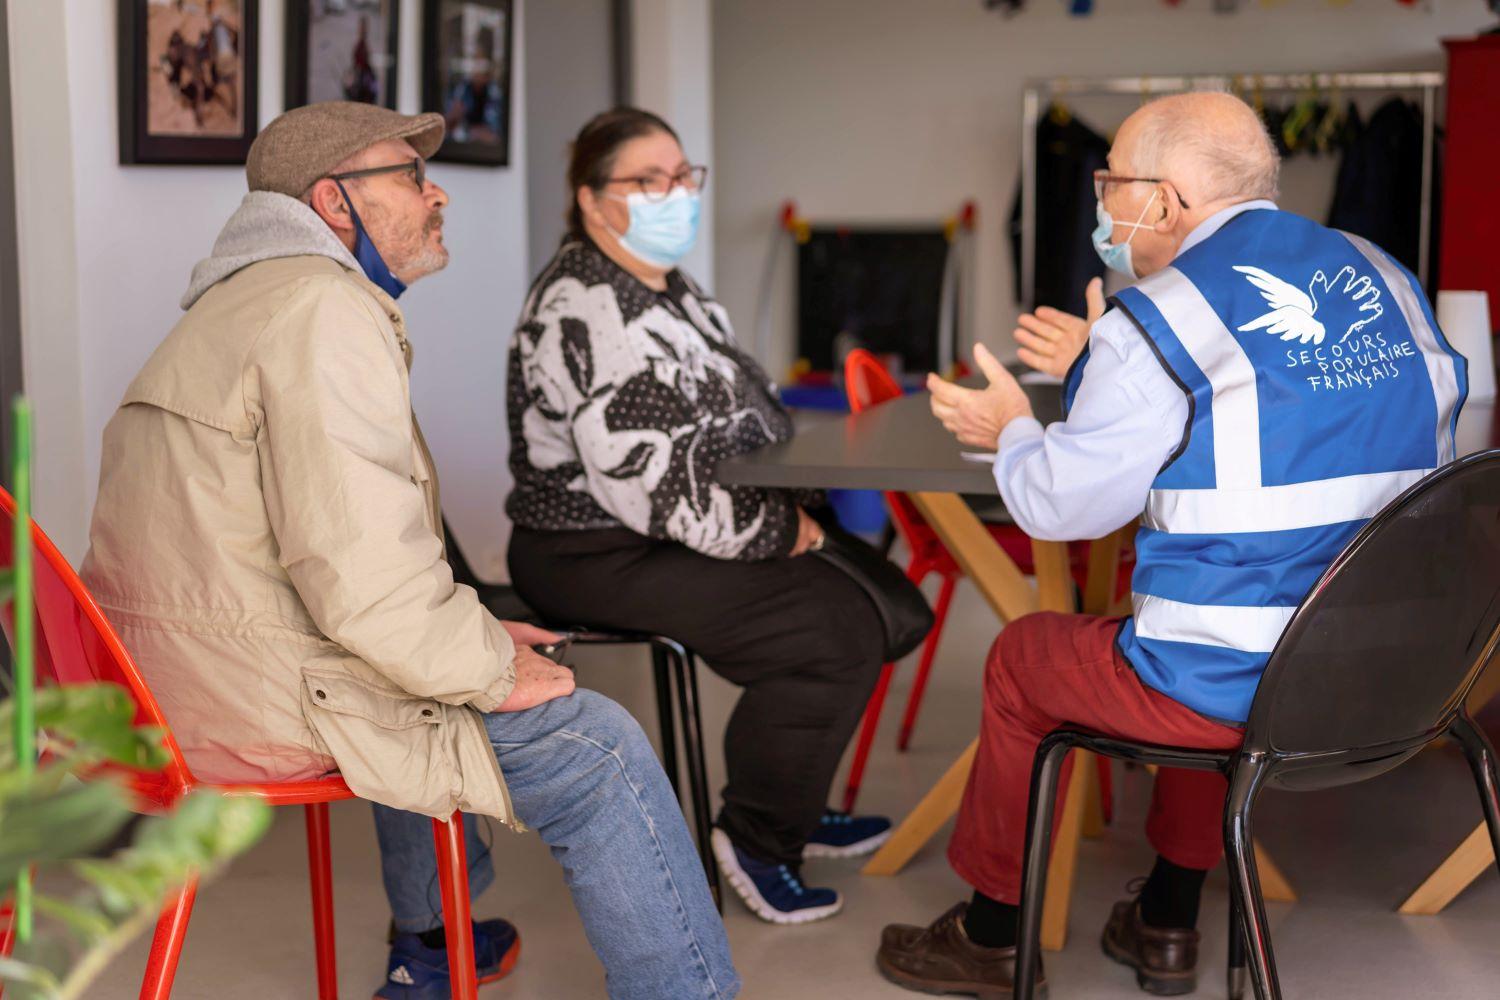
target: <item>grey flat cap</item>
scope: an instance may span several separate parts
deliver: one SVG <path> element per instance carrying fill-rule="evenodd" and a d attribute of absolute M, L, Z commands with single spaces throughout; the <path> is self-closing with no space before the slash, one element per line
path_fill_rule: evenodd
<path fill-rule="evenodd" d="M 330 101 L 299 107 L 277 117 L 257 134 L 249 152 L 245 171 L 250 191 L 269 191 L 299 198 L 318 180 L 328 175 L 338 164 L 359 151 L 386 140 L 406 138 L 424 160 L 437 151 L 445 136 L 444 118 L 435 112 L 409 116 L 367 103 Z"/>

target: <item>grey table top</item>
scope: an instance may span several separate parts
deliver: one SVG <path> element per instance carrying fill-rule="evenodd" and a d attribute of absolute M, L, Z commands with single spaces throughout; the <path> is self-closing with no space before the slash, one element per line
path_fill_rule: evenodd
<path fill-rule="evenodd" d="M 989 464 L 965 460 L 960 453 L 974 450 L 961 445 L 931 416 L 928 393 L 922 392 L 891 401 L 858 414 L 801 429 L 791 440 L 721 462 L 716 477 L 725 484 L 786 488 L 872 489 L 997 495 L 998 490 Z M 1054 384 L 1024 385 L 1038 419 L 1045 423 L 1061 418 L 1061 388 Z"/>

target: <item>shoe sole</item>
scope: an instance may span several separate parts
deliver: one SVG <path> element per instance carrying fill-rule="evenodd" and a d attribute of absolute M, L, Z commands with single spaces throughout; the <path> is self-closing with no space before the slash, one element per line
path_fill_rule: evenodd
<path fill-rule="evenodd" d="M 1127 950 L 1113 941 L 1107 930 L 1101 935 L 1101 949 L 1108 958 L 1135 971 L 1138 986 L 1142 991 L 1159 996 L 1177 996 L 1189 994 L 1196 990 L 1196 972 L 1156 974 L 1144 969 L 1137 958 Z"/>
<path fill-rule="evenodd" d="M 889 829 L 881 833 L 846 846 L 840 847 L 809 842 L 805 847 L 803 853 L 804 858 L 834 859 L 858 857 L 875 852 L 889 840 L 893 831 Z"/>
<path fill-rule="evenodd" d="M 770 905 L 761 895 L 735 858 L 733 846 L 726 833 L 716 828 L 712 831 L 711 842 L 713 853 L 721 873 L 750 911 L 765 922 L 781 925 L 803 924 L 829 918 L 840 912 L 844 904 L 841 896 L 834 903 L 820 907 L 812 907 L 790 913 L 778 910 Z"/>
<path fill-rule="evenodd" d="M 963 981 L 929 980 L 918 978 L 890 964 L 883 955 L 877 953 L 876 960 L 877 969 L 886 980 L 902 988 L 932 995 L 950 995 L 954 994 L 975 996 L 979 1000 L 1011 1000 L 1014 994 L 1012 988 L 997 988 L 990 985 Z M 1048 993 L 1047 983 L 1043 981 L 1037 985 L 1033 995 L 1040 1000 L 1046 1000 Z"/>
<path fill-rule="evenodd" d="M 518 933 L 514 944 L 502 957 L 498 969 L 494 972 L 477 980 L 477 985 L 483 985 L 501 980 L 510 974 L 515 968 L 519 960 L 521 949 L 521 940 Z"/>
<path fill-rule="evenodd" d="M 521 941 L 518 934 L 513 946 L 502 956 L 500 964 L 494 972 L 477 978 L 476 985 L 481 986 L 499 981 L 513 972 L 518 962 L 521 951 Z M 376 995 L 371 1000 L 381 1000 L 380 996 Z"/>

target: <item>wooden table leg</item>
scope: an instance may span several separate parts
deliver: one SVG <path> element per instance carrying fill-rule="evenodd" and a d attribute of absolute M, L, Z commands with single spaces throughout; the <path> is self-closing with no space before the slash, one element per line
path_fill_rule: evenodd
<path fill-rule="evenodd" d="M 1411 915 L 1434 915 L 1440 912 L 1478 877 L 1495 864 L 1494 851 L 1485 822 L 1481 822 L 1462 843 L 1399 907 L 1399 913 Z"/>
<path fill-rule="evenodd" d="M 942 777 L 895 830 L 890 838 L 863 868 L 863 874 L 887 876 L 897 875 L 905 865 L 958 810 L 978 747 L 977 738 L 965 750 Z"/>
<path fill-rule="evenodd" d="M 1485 822 L 1481 821 L 1471 833 L 1400 906 L 1398 912 L 1410 915 L 1434 915 L 1440 912 L 1470 884 L 1496 862 Z M 1471 715 L 1481 710 L 1500 693 L 1500 668 L 1495 667 L 1496 656 L 1485 667 L 1470 693 L 1466 706 Z"/>
<path fill-rule="evenodd" d="M 908 494 L 1001 621 L 1008 622 L 1039 609 L 1038 595 L 1013 561 L 1007 556 L 961 497 L 955 494 L 917 493 Z M 957 812 L 977 748 L 976 740 L 950 767 L 943 777 L 894 830 L 890 839 L 866 864 L 862 871 L 868 875 L 896 875 L 924 844 Z M 1054 552 L 1044 552 L 1050 566 L 1057 562 Z M 1061 565 L 1066 569 L 1066 552 L 1064 548 Z"/>

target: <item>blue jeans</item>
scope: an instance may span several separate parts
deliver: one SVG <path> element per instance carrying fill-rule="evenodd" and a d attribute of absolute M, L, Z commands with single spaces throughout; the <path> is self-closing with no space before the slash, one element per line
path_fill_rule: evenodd
<path fill-rule="evenodd" d="M 524 712 L 486 715 L 484 720 L 518 817 L 541 836 L 561 865 L 590 943 L 603 964 L 609 996 L 615 1000 L 727 1000 L 737 995 L 741 984 L 733 966 L 722 921 L 713 904 L 701 862 L 667 778 L 639 725 L 624 709 L 596 692 L 582 690 Z M 431 821 L 426 817 L 377 805 L 374 810 L 385 886 L 398 929 L 415 933 L 442 924 Z M 493 881 L 493 869 L 472 817 L 465 817 L 471 893 L 476 896 Z"/>

